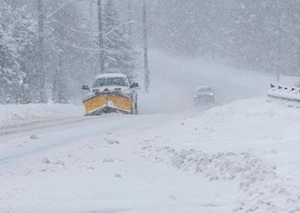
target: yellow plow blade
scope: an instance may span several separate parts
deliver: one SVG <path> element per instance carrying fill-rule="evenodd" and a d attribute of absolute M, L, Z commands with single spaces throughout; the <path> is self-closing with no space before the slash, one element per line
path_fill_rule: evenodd
<path fill-rule="evenodd" d="M 126 97 L 117 95 L 110 95 L 112 96 L 108 96 L 108 103 L 110 100 L 113 104 L 113 108 L 114 107 L 121 110 L 131 112 L 132 106 L 132 100 Z"/>
<path fill-rule="evenodd" d="M 121 95 L 115 94 L 101 94 L 84 101 L 83 102 L 86 111 L 86 115 L 97 114 L 101 114 L 107 112 L 118 112 L 131 113 L 132 107 L 132 99 Z"/>
<path fill-rule="evenodd" d="M 84 105 L 86 110 L 86 114 L 90 113 L 101 108 L 106 106 L 107 101 L 107 97 L 104 95 L 101 95 L 94 97 L 83 102 Z"/>

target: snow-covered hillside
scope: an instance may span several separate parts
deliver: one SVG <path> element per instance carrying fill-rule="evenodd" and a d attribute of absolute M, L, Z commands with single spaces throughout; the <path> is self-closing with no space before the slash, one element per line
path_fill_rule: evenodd
<path fill-rule="evenodd" d="M 206 61 L 201 59 L 193 60 L 189 60 L 171 57 L 159 50 L 152 50 L 149 54 L 151 83 L 151 88 L 149 94 L 145 94 L 142 89 L 140 96 L 140 102 L 141 112 L 146 113 L 156 113 L 177 112 L 185 110 L 189 110 L 193 108 L 192 93 L 197 85 L 210 85 L 216 89 L 216 100 L 219 106 L 225 104 L 241 99 L 264 96 L 271 82 L 276 82 L 276 77 L 252 71 L 238 70 L 222 65 L 212 61 Z M 299 79 L 292 77 L 282 76 L 279 82 L 285 85 L 293 85 Z M 143 89 L 143 69 L 138 72 L 141 73 L 139 81 Z"/>
<path fill-rule="evenodd" d="M 17 213 L 21 211 L 25 213 L 47 212 L 117 212 L 233 212 L 296 212 L 300 203 L 299 184 L 300 170 L 298 166 L 298 144 L 300 136 L 297 132 L 300 120 L 300 111 L 275 103 L 268 103 L 262 98 L 236 101 L 226 106 L 213 108 L 203 114 L 198 112 L 181 113 L 176 116 L 158 116 L 154 118 L 150 116 L 122 116 L 98 119 L 84 125 L 76 123 L 68 126 L 35 130 L 36 137 L 30 139 L 31 131 L 14 136 L 9 134 L 1 138 L 1 155 L 6 157 L 0 159 L 1 172 L 0 179 L 1 212 Z M 118 126 L 135 121 L 136 125 L 129 125 L 120 129 L 110 127 L 112 120 L 119 122 Z M 91 136 L 78 137 L 81 131 Z M 42 149 L 41 145 L 49 146 Z"/>

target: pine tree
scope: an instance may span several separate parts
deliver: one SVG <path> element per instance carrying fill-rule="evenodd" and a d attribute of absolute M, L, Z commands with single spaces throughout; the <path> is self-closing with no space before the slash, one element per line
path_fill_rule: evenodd
<path fill-rule="evenodd" d="M 23 9 L 12 9 L 9 5 L 4 2 L 0 7 L 0 15 L 1 19 L 0 28 L 0 80 L 1 88 L 0 95 L 12 98 L 14 103 L 18 99 L 22 101 L 21 99 L 24 98 L 24 92 L 27 87 L 25 83 L 27 74 L 26 73 L 23 64 L 26 59 L 27 51 L 30 50 L 33 45 L 34 35 L 34 23 L 29 16 L 26 16 Z"/>
<path fill-rule="evenodd" d="M 68 5 L 54 14 L 48 19 L 45 22 L 45 35 L 46 66 L 47 91 L 52 100 L 61 103 L 65 103 L 70 100 L 79 99 L 78 93 L 81 92 L 81 88 L 77 86 L 83 84 L 86 79 L 90 76 L 90 70 L 97 70 L 96 64 L 94 67 L 91 58 L 95 57 L 91 51 L 85 51 L 82 49 L 75 47 L 81 47 L 83 48 L 91 46 L 90 35 L 81 32 L 92 31 L 95 29 L 82 29 L 82 25 L 86 25 L 86 21 L 84 16 L 78 8 L 78 2 L 73 2 Z M 65 0 L 49 0 L 45 1 L 45 9 L 47 14 L 50 14 L 66 2 Z M 88 66 L 93 66 L 93 69 L 92 69 Z"/>
<path fill-rule="evenodd" d="M 105 6 L 103 16 L 103 22 L 104 34 L 105 64 L 105 68 L 106 72 L 117 73 L 123 73 L 127 75 L 132 78 L 136 76 L 134 72 L 136 65 L 136 60 L 137 52 L 134 51 L 132 43 L 126 31 L 126 26 L 122 24 L 119 20 L 119 16 L 117 11 L 113 0 L 108 0 Z"/>

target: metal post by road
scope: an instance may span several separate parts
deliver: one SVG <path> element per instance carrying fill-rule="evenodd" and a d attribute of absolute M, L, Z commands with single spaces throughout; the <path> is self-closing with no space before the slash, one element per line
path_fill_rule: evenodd
<path fill-rule="evenodd" d="M 38 67 L 40 79 L 40 102 L 45 103 L 47 102 L 46 83 L 45 68 L 45 59 L 44 36 L 44 18 L 45 20 L 44 13 L 43 0 L 37 0 L 38 18 L 38 40 L 39 58 Z"/>
<path fill-rule="evenodd" d="M 277 36 L 276 41 L 277 45 L 277 49 L 276 58 L 277 56 L 276 63 L 276 79 L 278 83 L 280 80 L 280 73 L 281 75 L 280 67 L 281 69 L 280 63 L 281 45 L 280 39 L 281 41 L 281 15 L 280 0 L 277 0 L 277 13 L 278 17 L 277 22 Z"/>
<path fill-rule="evenodd" d="M 131 25 L 132 17 L 132 0 L 128 0 L 128 19 L 129 23 L 128 28 L 128 35 L 131 40 L 132 37 L 132 23 Z"/>
<path fill-rule="evenodd" d="M 102 14 L 102 0 L 98 0 L 97 2 L 98 10 L 98 23 L 99 37 L 99 41 L 100 57 L 100 73 L 104 73 L 105 69 L 104 62 L 104 46 L 103 31 Z"/>
<path fill-rule="evenodd" d="M 144 62 L 145 86 L 145 91 L 147 92 L 149 91 L 150 83 L 150 71 L 148 67 L 148 49 L 147 32 L 147 0 L 143 0 L 143 34 L 144 52 Z"/>

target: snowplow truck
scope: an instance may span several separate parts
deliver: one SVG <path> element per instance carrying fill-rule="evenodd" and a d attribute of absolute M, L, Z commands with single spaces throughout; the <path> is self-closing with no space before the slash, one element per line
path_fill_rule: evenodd
<path fill-rule="evenodd" d="M 138 83 L 133 83 L 129 77 L 124 74 L 112 73 L 103 74 L 96 76 L 91 86 L 85 85 L 81 88 L 84 90 L 88 90 L 89 91 L 83 102 L 86 112 L 85 116 L 100 115 L 104 113 L 117 113 L 134 114 L 138 114 L 137 95 L 136 91 L 139 86 Z"/>

